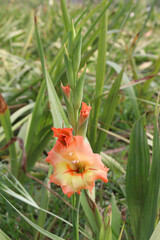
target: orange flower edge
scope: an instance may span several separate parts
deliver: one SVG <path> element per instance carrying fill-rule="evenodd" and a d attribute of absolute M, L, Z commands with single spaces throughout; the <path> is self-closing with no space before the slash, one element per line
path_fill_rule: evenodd
<path fill-rule="evenodd" d="M 56 148 L 54 149 L 58 151 L 62 148 L 69 145 L 73 140 L 73 137 L 72 133 L 73 129 L 71 128 L 66 128 L 60 129 L 62 128 L 56 128 L 52 127 L 51 129 L 52 129 L 54 133 L 53 137 L 58 137 L 58 139 L 56 143 L 54 148 Z"/>
<path fill-rule="evenodd" d="M 80 194 L 82 189 L 88 189 L 91 193 L 95 184 L 95 180 L 100 179 L 107 183 L 108 182 L 107 175 L 108 170 L 101 161 L 101 158 L 99 154 L 94 154 L 89 144 L 85 142 L 82 136 L 72 136 L 72 141 L 65 145 L 61 144 L 60 137 L 53 148 L 48 154 L 46 161 L 52 164 L 54 168 L 54 173 L 50 177 L 50 181 L 56 184 L 61 187 L 63 192 L 69 197 L 75 192 Z M 63 129 L 57 129 L 60 133 L 62 132 L 68 134 L 69 130 Z M 55 135 L 58 136 L 57 132 Z"/>

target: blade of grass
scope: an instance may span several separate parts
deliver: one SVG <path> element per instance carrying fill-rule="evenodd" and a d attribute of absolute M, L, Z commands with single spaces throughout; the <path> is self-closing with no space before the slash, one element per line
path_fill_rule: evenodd
<path fill-rule="evenodd" d="M 118 239 L 119 240 L 123 239 L 122 238 L 123 232 L 124 230 L 125 222 L 124 222 Z"/>
<path fill-rule="evenodd" d="M 65 29 L 66 33 L 68 33 L 71 22 L 67 8 L 67 5 L 66 0 L 60 0 L 60 3 L 62 12 L 62 16 Z"/>
<path fill-rule="evenodd" d="M 0 228 L 0 239 L 3 240 L 11 240 L 11 238 L 9 238 Z"/>
<path fill-rule="evenodd" d="M 158 0 L 153 0 L 151 4 L 150 9 L 148 12 L 147 16 L 142 27 L 140 31 L 139 36 L 133 47 L 132 52 L 133 52 L 137 44 L 140 39 L 140 38 L 142 35 L 144 31 L 148 21 L 149 20 L 152 13 L 155 5 L 157 1 Z"/>
<path fill-rule="evenodd" d="M 5 198 L 3 194 L 0 193 L 0 194 L 4 199 L 17 213 L 29 224 L 35 229 L 44 235 L 50 238 L 50 239 L 57 240 L 64 240 L 64 239 L 59 237 L 56 235 L 51 233 L 40 227 L 29 219 L 24 215 L 15 207 L 12 205 L 10 201 Z"/>
<path fill-rule="evenodd" d="M 73 225 L 69 222 L 64 219 L 65 218 L 60 217 L 57 215 L 43 208 L 38 206 L 37 204 L 29 194 L 20 182 L 5 168 L 8 173 L 9 173 L 12 180 L 9 179 L 6 175 L 2 174 L 4 178 L 3 180 L 6 179 L 7 181 L 8 182 L 4 181 L 5 185 L 3 184 L 2 183 L 2 178 L 1 180 L 0 187 L 1 191 L 2 191 L 13 197 L 30 205 L 39 210 L 56 218 L 70 226 L 73 227 Z M 89 239 L 93 240 L 91 237 L 82 230 L 79 229 L 79 230 L 83 235 Z M 20 194 L 17 193 L 8 187 L 7 186 L 8 183 L 16 189 Z M 4 167 L 3 165 L 2 167 Z"/>
<path fill-rule="evenodd" d="M 98 56 L 96 70 L 96 81 L 95 96 L 98 96 L 102 94 L 105 76 L 105 70 L 106 54 L 106 50 L 107 46 L 106 41 L 107 23 L 107 14 L 106 11 L 101 20 L 100 27 L 100 33 L 98 45 Z M 91 125 L 94 123 L 94 128 L 90 128 L 90 132 L 89 136 L 91 145 L 93 148 L 96 140 L 97 130 L 99 112 L 100 108 L 101 98 L 94 103 L 92 111 L 92 115 L 91 120 L 92 118 Z M 107 4 L 107 1 L 104 2 Z"/>
<path fill-rule="evenodd" d="M 100 231 L 102 224 L 102 220 L 101 215 L 96 204 L 89 196 L 86 191 L 82 191 L 81 198 L 81 204 L 85 213 L 86 216 L 88 220 L 94 234 L 96 238 L 94 239 L 98 239 Z"/>
<path fill-rule="evenodd" d="M 3 128 L 4 128 L 4 132 L 6 137 L 6 140 L 8 143 L 13 136 L 12 127 L 11 128 L 10 113 L 8 107 L 4 99 L 0 93 L 0 118 Z M 18 172 L 17 157 L 16 149 L 15 147 L 15 143 L 13 143 L 13 144 L 9 146 L 10 160 L 11 171 L 13 175 L 17 176 Z"/>
<path fill-rule="evenodd" d="M 101 127 L 107 130 L 108 130 L 113 118 L 117 104 L 118 104 L 119 97 L 118 94 L 119 90 L 123 75 L 124 71 L 124 66 L 113 84 L 110 90 L 105 103 L 103 111 L 102 120 L 102 124 L 104 121 L 105 125 Z M 99 132 L 98 138 L 94 148 L 96 152 L 100 152 L 104 142 L 106 135 L 107 134 L 103 131 Z M 95 126 L 91 126 L 92 128 Z"/>
<path fill-rule="evenodd" d="M 30 123 L 28 127 L 28 129 L 26 137 L 26 142 L 25 146 L 27 157 L 29 153 L 30 153 L 33 146 L 32 143 L 32 141 L 35 137 L 37 133 L 38 123 L 40 122 L 40 118 L 41 118 L 43 112 L 46 105 L 45 96 L 45 92 L 46 88 L 45 86 L 45 82 L 43 81 L 37 97 L 35 105 L 33 110 L 32 117 Z M 30 158 L 28 158 L 27 163 L 27 169 L 32 166 L 33 166 L 32 162 L 31 162 Z"/>
<path fill-rule="evenodd" d="M 102 7 L 104 3 L 102 2 L 99 4 L 90 12 L 88 14 L 81 22 L 78 26 L 78 28 L 82 28 L 85 24 L 94 14 L 94 13 L 98 12 L 101 7 Z M 78 24 L 77 22 L 76 24 Z"/>
<path fill-rule="evenodd" d="M 22 56 L 23 58 L 26 54 L 26 52 L 29 46 L 32 39 L 34 30 L 33 19 L 33 10 L 30 14 L 30 20 L 28 26 L 26 37 L 25 36 L 24 46 L 22 50 Z"/>
<path fill-rule="evenodd" d="M 51 127 L 47 129 L 45 134 L 41 136 L 41 139 L 40 137 L 39 142 L 37 141 L 28 154 L 28 159 L 27 164 L 28 168 L 31 168 L 36 162 L 40 156 L 40 155 L 45 148 L 49 141 L 52 137 L 53 136 L 53 132 L 51 131 Z"/>
<path fill-rule="evenodd" d="M 36 15 L 35 16 L 35 30 L 37 43 L 38 51 L 39 53 L 42 66 L 43 73 L 45 78 L 48 92 L 50 105 L 54 124 L 55 127 L 62 127 L 62 123 L 64 122 L 66 126 L 69 126 L 68 120 L 65 114 L 61 104 L 54 87 L 49 75 L 47 71 L 45 63 L 45 59 L 44 55 L 43 48 L 39 34 L 38 29 L 38 27 Z"/>
<path fill-rule="evenodd" d="M 152 78 L 146 82 L 145 83 L 143 87 L 143 91 L 144 93 L 148 91 L 148 87 L 149 88 L 151 83 L 154 79 L 155 76 L 152 77 L 154 78 Z M 155 66 L 155 70 L 154 70 L 152 75 L 156 75 L 159 71 L 160 67 L 160 58 L 159 58 L 156 63 Z"/>
<path fill-rule="evenodd" d="M 30 117 L 31 119 L 31 114 L 27 115 L 27 116 L 23 118 L 12 126 L 12 132 L 16 130 L 25 122 L 29 121 Z M 0 136 L 0 141 L 4 140 L 5 138 L 5 134 L 2 133 Z"/>
<path fill-rule="evenodd" d="M 136 119 L 137 118 L 140 117 L 140 113 L 137 101 L 135 92 L 133 87 L 131 85 L 129 88 L 128 86 L 125 90 L 126 94 L 130 97 L 131 97 L 132 107 L 134 108 L 132 108 L 135 114 Z M 121 67 L 116 64 L 117 63 L 110 61 L 105 62 L 110 66 L 115 69 L 118 74 L 121 70 Z M 123 80 L 125 84 L 131 83 L 130 82 L 128 76 L 127 77 L 126 73 L 123 73 Z"/>
<path fill-rule="evenodd" d="M 15 183 L 18 184 L 18 188 L 17 186 L 13 184 L 13 188 L 14 186 L 18 192 L 21 192 L 19 193 L 21 194 L 17 193 L 8 187 L 7 188 L 7 183 L 6 181 L 4 186 L 4 184 L 0 184 L 0 190 L 17 199 L 28 204 L 37 209 L 49 214 L 54 217 L 67 224 L 70 226 L 72 226 L 72 224 L 64 219 L 53 213 L 46 210 L 47 209 L 42 209 L 44 208 L 38 206 L 37 204 L 29 194 L 23 187 L 20 182 L 17 179 L 13 178 L 15 179 Z M 11 175 L 12 178 L 15 176 Z M 7 181 L 9 180 L 7 177 Z M 10 183 L 11 184 L 12 184 L 11 180 Z"/>
<path fill-rule="evenodd" d="M 116 201 L 114 194 L 112 194 L 111 203 L 112 209 L 111 207 L 112 213 L 112 219 L 111 223 L 112 235 L 112 240 L 117 240 L 120 233 L 121 218 L 121 214 L 117 206 Z"/>
<path fill-rule="evenodd" d="M 41 205 L 40 203 L 41 208 L 46 209 L 48 209 L 49 201 L 50 194 L 49 193 L 48 189 L 46 189 L 46 188 L 42 186 L 41 193 L 42 198 L 41 199 Z M 41 227 L 44 227 L 45 220 L 46 218 L 46 214 L 48 214 L 42 211 L 40 211 L 38 217 L 37 221 L 37 225 Z M 53 169 L 52 165 L 50 165 L 48 173 L 47 178 L 46 178 L 44 183 L 46 184 L 48 183 L 48 179 L 51 174 L 51 173 Z M 34 238 L 34 240 L 38 239 L 37 240 L 41 238 L 41 237 L 38 231 L 35 231 Z"/>
<path fill-rule="evenodd" d="M 88 37 L 90 33 L 95 27 L 95 26 L 103 16 L 106 12 L 113 0 L 110 0 L 108 4 L 105 4 L 109 1 L 108 0 L 104 0 L 102 3 L 102 7 L 103 7 L 101 12 L 100 13 L 98 17 L 96 17 L 96 18 L 93 22 L 90 27 L 87 31 L 83 38 L 83 41 L 85 41 L 87 37 Z"/>

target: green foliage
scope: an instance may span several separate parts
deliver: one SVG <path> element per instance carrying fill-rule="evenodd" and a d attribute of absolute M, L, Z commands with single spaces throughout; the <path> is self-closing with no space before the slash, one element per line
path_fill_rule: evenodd
<path fill-rule="evenodd" d="M 118 105 L 119 96 L 118 94 L 119 90 L 123 75 L 124 69 L 124 67 L 123 67 L 117 78 L 111 88 L 108 95 L 104 106 L 102 118 L 102 122 L 106 122 L 104 123 L 106 124 L 101 126 L 105 128 L 105 129 L 109 129 L 111 123 L 116 109 L 117 103 Z M 106 135 L 106 133 L 101 131 L 98 136 L 95 147 L 94 147 L 98 153 L 101 151 Z"/>
<path fill-rule="evenodd" d="M 10 239 L 0 228 L 0 236 L 1 240 L 10 240 Z"/>
<path fill-rule="evenodd" d="M 3 97 L 0 94 L 0 120 L 2 124 L 5 134 L 7 143 L 11 140 L 13 136 L 13 132 L 11 126 L 10 113 L 7 105 Z M 17 162 L 17 156 L 16 152 L 15 143 L 12 143 L 10 147 L 9 145 L 10 160 L 11 170 L 14 175 L 17 176 L 18 171 Z"/>
<path fill-rule="evenodd" d="M 145 129 L 145 118 L 143 115 L 135 124 L 132 130 L 130 144 L 129 156 L 128 161 L 127 167 L 126 182 L 126 190 L 128 206 L 131 218 L 131 223 L 134 235 L 136 239 L 139 239 L 140 235 L 140 230 L 142 211 L 145 201 L 148 188 L 149 165 L 149 148 L 147 143 L 147 139 Z"/>
<path fill-rule="evenodd" d="M 95 98 L 102 94 L 105 77 L 106 58 L 106 53 L 107 43 L 106 39 L 107 25 L 107 13 L 105 13 L 101 20 L 100 27 L 100 34 L 98 44 L 98 54 L 96 70 L 96 81 L 95 94 Z M 90 141 L 93 148 L 96 140 L 97 131 L 98 119 L 98 117 L 100 108 L 101 98 L 94 102 L 94 103 L 92 111 L 91 125 L 94 125 L 94 128 L 90 128 Z"/>
<path fill-rule="evenodd" d="M 158 198 L 160 179 L 160 174 L 158 168 L 160 163 L 159 144 L 159 136 L 157 128 L 157 123 L 155 119 L 154 129 L 153 150 L 153 155 L 151 167 L 150 168 L 149 154 L 149 149 L 145 129 L 145 118 L 143 115 L 135 124 L 132 130 L 130 147 L 129 156 L 127 167 L 126 184 L 126 189 L 128 206 L 131 218 L 131 223 L 134 235 L 136 239 L 149 239 L 154 229 L 154 225 L 156 220 L 157 206 L 158 202 Z M 153 207 L 150 207 L 150 204 L 154 202 Z M 151 173 L 149 175 L 149 168 Z"/>
<path fill-rule="evenodd" d="M 55 141 L 51 140 L 53 133 L 50 127 L 74 126 L 78 134 L 86 136 L 88 120 L 77 130 L 76 122 L 80 114 L 81 100 L 92 106 L 89 124 L 88 138 L 95 152 L 100 152 L 103 163 L 110 169 L 108 175 L 109 182 L 107 184 L 97 181 L 95 189 L 96 197 L 93 202 L 83 191 L 81 198 L 81 204 L 79 210 L 79 227 L 76 227 L 81 239 L 143 239 L 159 240 L 159 210 L 158 197 L 160 177 L 158 117 L 153 114 L 155 110 L 157 96 L 159 92 L 159 73 L 160 62 L 158 41 L 160 20 L 158 2 L 155 9 L 156 0 L 146 6 L 140 2 L 134 3 L 130 0 L 125 5 L 123 1 L 83 1 L 83 4 L 75 4 L 62 0 L 59 5 L 56 0 L 34 1 L 3 1 L 0 10 L 0 80 L 0 90 L 8 106 L 8 110 L 0 118 L 1 122 L 0 131 L 0 182 L 0 239 L 43 239 L 47 236 L 51 239 L 72 239 L 73 235 L 71 207 L 68 200 L 56 185 L 46 188 L 49 176 L 53 171 L 44 160 L 48 151 L 54 145 Z M 65 86 L 69 83 L 72 88 L 70 101 L 67 100 L 61 90 L 61 80 Z M 21 147 L 17 141 L 3 149 L 13 136 L 21 138 Z M 33 20 L 33 9 L 37 8 L 40 3 L 44 4 L 36 10 L 37 19 Z M 25 167 L 31 177 L 36 176 L 36 180 L 31 179 L 25 175 L 23 171 Z M 145 127 L 145 117 L 138 118 L 146 112 L 147 123 Z M 68 118 L 66 112 L 71 113 Z M 134 123 L 133 129 L 131 134 L 131 127 Z M 129 159 L 127 164 L 128 154 L 129 148 Z M 10 169 L 12 174 L 5 169 Z M 27 163 L 24 157 L 26 153 Z M 78 216 L 76 211 L 74 218 Z M 120 213 L 123 219 L 121 222 Z"/>

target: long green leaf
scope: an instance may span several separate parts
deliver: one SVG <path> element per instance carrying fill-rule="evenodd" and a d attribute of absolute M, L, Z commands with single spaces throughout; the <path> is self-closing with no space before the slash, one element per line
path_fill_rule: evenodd
<path fill-rule="evenodd" d="M 5 183 L 5 186 L 2 182 L 2 179 L 0 179 L 0 190 L 13 197 L 23 202 L 28 204 L 42 212 L 46 214 L 48 214 L 58 219 L 64 223 L 71 227 L 73 227 L 73 225 L 69 222 L 63 218 L 57 215 L 52 212 L 45 210 L 42 205 L 40 208 L 37 204 L 29 194 L 20 182 L 8 171 L 9 175 L 10 173 L 11 181 L 6 175 L 2 174 L 3 178 L 3 181 L 6 180 L 4 183 Z M 86 237 L 89 239 L 93 240 L 88 234 L 83 231 L 79 229 L 79 233 L 80 232 Z M 8 187 L 7 188 L 8 183 L 19 192 L 20 193 L 18 193 L 14 191 Z M 40 214 L 42 218 L 43 216 L 45 216 Z M 50 175 L 50 172 L 47 174 Z M 50 168 L 49 172 L 51 170 Z M 45 197 L 47 196 L 42 196 Z M 44 219 L 43 220 L 44 222 Z"/>
<path fill-rule="evenodd" d="M 14 121 L 18 119 L 20 117 L 26 112 L 33 108 L 34 107 L 34 103 L 31 103 L 21 108 L 12 114 L 10 118 L 12 124 L 13 122 L 14 124 Z M 0 134 L 4 133 L 3 132 L 3 128 L 1 126 L 0 128 Z"/>
<path fill-rule="evenodd" d="M 29 194 L 23 187 L 17 179 L 15 179 L 16 184 L 18 184 L 18 187 L 15 186 L 17 185 L 14 185 L 17 191 L 18 190 L 20 193 L 21 194 L 17 193 L 8 187 L 3 184 L 0 184 L 0 190 L 17 199 L 23 202 L 28 204 L 33 207 L 44 212 L 45 213 L 49 214 L 54 217 L 65 223 L 70 226 L 72 226 L 72 224 L 61 217 L 60 217 L 52 212 L 50 212 L 43 208 L 38 206 L 37 204 Z M 14 176 L 12 175 L 11 175 L 12 177 Z M 8 178 L 7 179 L 8 181 Z"/>
<path fill-rule="evenodd" d="M 2 124 L 6 138 L 7 143 L 13 137 L 13 133 L 11 125 L 10 114 L 8 107 L 4 99 L 0 93 L 0 120 Z M 10 160 L 11 171 L 13 175 L 17 176 L 18 170 L 17 159 L 17 155 L 15 145 L 15 143 L 14 143 L 9 146 Z"/>
<path fill-rule="evenodd" d="M 136 97 L 136 95 L 133 87 L 131 86 L 125 89 L 126 94 L 130 97 L 130 100 L 132 104 L 132 108 L 134 112 L 136 118 L 139 118 L 140 117 L 140 113 L 137 100 Z M 113 68 L 114 68 L 117 73 L 119 73 L 121 71 L 121 67 L 117 64 L 114 62 L 110 61 L 106 61 L 107 64 Z M 128 84 L 130 81 L 127 75 L 125 74 L 127 73 L 123 73 L 123 80 L 125 84 Z"/>
<path fill-rule="evenodd" d="M 126 181 L 126 191 L 129 213 L 130 213 L 131 225 L 132 229 L 135 239 L 140 239 L 140 228 L 143 208 L 145 203 L 146 198 L 148 189 L 149 166 L 150 162 L 149 153 L 149 148 L 147 142 L 147 138 L 145 128 L 145 116 L 142 116 L 141 118 L 136 121 L 134 125 L 131 133 L 130 146 L 128 162 L 127 166 Z"/>
<path fill-rule="evenodd" d="M 9 238 L 0 228 L 0 239 L 3 240 L 11 240 L 11 238 Z"/>
<path fill-rule="evenodd" d="M 146 199 L 142 216 L 141 228 L 140 237 L 141 240 L 145 239 L 149 239 L 154 229 L 156 218 L 157 212 L 158 198 L 160 183 L 160 173 L 159 169 L 160 163 L 160 152 L 159 137 L 159 133 L 157 127 L 156 117 L 155 116 L 154 130 L 153 149 L 153 153 L 151 171 L 149 181 L 148 195 L 147 195 Z"/>
<path fill-rule="evenodd" d="M 102 3 L 103 8 L 102 9 L 99 15 L 95 19 L 88 30 L 83 38 L 83 41 L 85 41 L 85 40 L 89 35 L 91 31 L 95 29 L 95 26 L 103 16 L 104 15 L 106 11 L 109 7 L 113 0 L 110 0 L 108 4 L 106 4 L 107 0 L 104 0 Z"/>
<path fill-rule="evenodd" d="M 112 240 L 117 240 L 119 236 L 120 232 L 121 218 L 121 214 L 116 204 L 116 200 L 114 195 L 112 194 L 111 202 L 112 208 L 112 220 L 111 224 L 112 234 Z"/>
<path fill-rule="evenodd" d="M 28 128 L 26 139 L 26 144 L 25 144 L 27 156 L 30 153 L 33 146 L 33 140 L 37 134 L 37 130 L 38 126 L 45 107 L 46 106 L 45 95 L 45 93 L 44 95 L 46 89 L 45 84 L 44 80 L 39 91 L 36 101 L 33 111 L 31 120 L 29 125 Z M 27 168 L 28 168 L 34 165 L 34 163 L 28 157 L 27 164 Z M 43 152 L 43 149 L 42 150 Z"/>
<path fill-rule="evenodd" d="M 108 130 L 113 118 L 117 104 L 118 104 L 119 96 L 118 91 L 119 93 L 119 90 L 123 75 L 124 71 L 124 66 L 113 84 L 110 90 L 104 106 L 102 118 L 102 127 Z M 95 147 L 94 146 L 95 151 L 99 153 L 100 152 L 104 142 L 106 135 L 106 133 L 101 131 L 99 134 Z"/>
<path fill-rule="evenodd" d="M 61 8 L 62 12 L 62 16 L 66 32 L 68 33 L 71 22 L 67 8 L 67 5 L 66 0 L 60 0 Z"/>
<path fill-rule="evenodd" d="M 88 220 L 93 232 L 95 236 L 95 239 L 98 239 L 100 231 L 102 224 L 102 218 L 97 206 L 95 202 L 91 199 L 86 191 L 82 191 L 81 196 L 81 203 L 86 216 Z"/>
<path fill-rule="evenodd" d="M 46 209 L 48 209 L 49 201 L 50 194 L 48 190 L 47 188 L 46 190 L 46 188 L 42 186 L 41 193 L 42 198 L 41 199 L 41 208 Z M 37 222 L 37 225 L 41 227 L 44 227 L 45 220 L 46 218 L 46 214 L 48 213 L 41 211 L 39 211 Z M 47 177 L 46 178 L 44 183 L 46 184 L 48 183 L 48 179 L 51 174 L 51 173 L 53 169 L 52 165 L 50 165 Z M 40 240 L 40 236 L 38 231 L 35 231 L 34 238 L 35 240 L 39 238 Z"/>
<path fill-rule="evenodd" d="M 40 155 L 45 147 L 46 147 L 47 144 L 52 137 L 53 135 L 53 131 L 52 133 L 51 128 L 50 128 L 48 129 L 47 129 L 46 133 L 42 136 L 41 137 L 39 140 L 39 142 L 37 141 L 33 147 L 31 152 L 29 152 L 28 157 L 29 161 L 28 159 L 28 166 L 27 164 L 28 168 L 29 168 L 35 164 L 40 156 Z"/>
<path fill-rule="evenodd" d="M 50 239 L 57 240 L 64 240 L 64 239 L 59 237 L 56 235 L 51 233 L 40 227 L 29 219 L 24 215 L 15 207 L 11 204 L 11 202 L 6 199 L 3 195 L 3 194 L 0 193 L 0 194 L 4 199 L 17 213 L 29 224 L 35 229 L 41 233 L 45 236 L 49 237 Z"/>
<path fill-rule="evenodd" d="M 43 73 L 45 78 L 48 92 L 49 99 L 51 110 L 52 115 L 55 128 L 56 127 L 62 127 L 62 123 L 64 122 L 66 126 L 69 126 L 68 120 L 65 114 L 61 104 L 54 87 L 49 75 L 46 67 L 44 53 L 43 48 L 39 34 L 38 29 L 37 19 L 35 15 L 35 30 L 37 43 L 38 51 L 39 53 L 42 66 Z"/>
<path fill-rule="evenodd" d="M 105 65 L 106 59 L 106 48 L 107 46 L 106 41 L 107 23 L 107 14 L 105 11 L 105 13 L 101 19 L 100 26 L 100 33 L 98 45 L 98 55 L 96 71 L 96 80 L 95 97 L 96 97 L 102 94 L 103 90 L 104 81 L 105 77 L 105 69 L 106 63 Z M 93 122 L 94 124 L 94 128 L 90 128 L 90 142 L 92 146 L 93 147 L 95 143 L 97 131 L 98 119 L 100 107 L 101 99 L 100 97 L 94 104 L 92 110 L 92 112 L 91 117 L 92 115 L 91 122 L 91 126 Z M 106 3 L 108 2 L 106 1 L 105 1 Z"/>

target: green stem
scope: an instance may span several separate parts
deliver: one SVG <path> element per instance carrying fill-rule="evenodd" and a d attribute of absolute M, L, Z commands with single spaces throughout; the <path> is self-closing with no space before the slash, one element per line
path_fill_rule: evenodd
<path fill-rule="evenodd" d="M 6 110 L 2 113 L 0 113 L 0 119 L 2 126 L 3 127 L 6 138 L 6 142 L 9 142 L 13 136 L 13 134 L 10 118 L 10 113 L 8 108 L 6 108 Z M 17 155 L 16 150 L 15 143 L 12 143 L 9 147 L 10 160 L 11 172 L 15 177 L 17 177 L 18 169 L 17 159 Z M 2 104 L 4 102 L 0 103 Z M 3 101 L 5 100 L 1 100 Z"/>
<path fill-rule="evenodd" d="M 80 195 L 79 195 L 75 193 L 74 193 L 71 198 L 71 202 L 73 207 L 77 209 L 77 210 L 76 212 L 73 208 L 72 211 L 72 215 L 73 231 L 73 239 L 75 240 L 79 240 L 79 213 L 80 199 Z"/>
<path fill-rule="evenodd" d="M 74 131 L 75 135 L 77 135 L 78 123 L 78 110 L 76 109 L 74 109 L 75 117 L 75 127 Z"/>
<path fill-rule="evenodd" d="M 132 72 L 134 80 L 138 80 L 138 74 L 136 65 L 135 60 L 132 54 L 133 53 L 129 53 L 129 59 L 132 70 Z"/>

